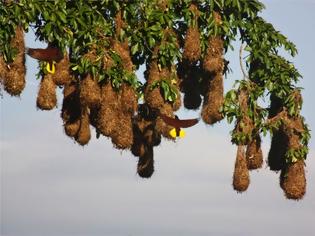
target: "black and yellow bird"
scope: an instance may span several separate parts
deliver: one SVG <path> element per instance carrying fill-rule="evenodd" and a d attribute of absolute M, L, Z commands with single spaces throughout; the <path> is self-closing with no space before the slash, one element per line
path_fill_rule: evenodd
<path fill-rule="evenodd" d="M 32 57 L 33 58 L 38 60 L 43 61 L 47 63 L 46 68 L 48 72 L 54 74 L 55 72 L 55 64 L 63 59 L 63 54 L 61 50 L 58 47 L 52 46 L 49 45 L 48 47 L 44 49 L 40 48 L 26 48 L 26 49 L 25 53 Z"/>
<path fill-rule="evenodd" d="M 174 138 L 179 137 L 181 138 L 185 136 L 185 132 L 180 128 L 187 128 L 193 126 L 199 122 L 199 120 L 198 118 L 192 119 L 188 119 L 182 120 L 178 118 L 179 117 L 175 115 L 175 118 L 172 118 L 161 113 L 159 115 L 165 123 L 173 127 L 175 127 L 174 128 L 170 130 L 169 134 Z"/>

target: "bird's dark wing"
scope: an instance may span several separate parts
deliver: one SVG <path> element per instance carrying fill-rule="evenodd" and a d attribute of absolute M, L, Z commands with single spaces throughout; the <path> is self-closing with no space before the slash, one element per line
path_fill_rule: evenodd
<path fill-rule="evenodd" d="M 170 125 L 171 126 L 176 127 L 187 128 L 192 126 L 198 123 L 199 119 L 190 119 L 182 120 L 169 117 L 163 114 L 160 114 L 160 116 L 166 124 Z"/>
<path fill-rule="evenodd" d="M 50 48 L 43 49 L 39 48 L 28 48 L 26 49 L 26 53 L 30 56 L 38 60 L 43 61 L 51 62 L 54 61 L 59 62 L 63 57 L 62 51 L 59 49 L 54 47 L 50 47 Z"/>

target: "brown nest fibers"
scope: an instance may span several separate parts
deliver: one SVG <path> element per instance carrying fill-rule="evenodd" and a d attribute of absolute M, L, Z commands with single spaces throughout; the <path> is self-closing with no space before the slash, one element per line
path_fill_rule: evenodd
<path fill-rule="evenodd" d="M 259 134 L 254 138 L 253 138 L 251 142 L 247 145 L 246 154 L 247 165 L 249 170 L 257 169 L 262 167 L 263 161 L 263 156 L 261 148 L 261 139 Z"/>
<path fill-rule="evenodd" d="M 137 168 L 137 172 L 140 177 L 145 178 L 150 178 L 152 175 L 154 171 L 154 165 L 153 152 L 153 148 L 150 146 L 146 146 L 144 154 L 141 157 L 140 155 Z"/>
<path fill-rule="evenodd" d="M 245 147 L 243 146 L 238 146 L 237 153 L 237 157 L 236 157 L 234 173 L 233 178 L 233 186 L 236 191 L 241 192 L 246 191 L 248 187 L 250 182 L 249 175 L 249 171 L 247 167 L 247 164 L 245 154 Z"/>
<path fill-rule="evenodd" d="M 215 73 L 222 72 L 224 68 L 223 51 L 223 40 L 219 37 L 218 36 L 214 37 L 211 36 L 208 41 L 208 47 L 203 62 L 203 66 L 204 70 L 210 73 Z"/>
<path fill-rule="evenodd" d="M 95 108 L 99 106 L 101 102 L 101 89 L 97 81 L 89 74 L 86 77 L 81 80 L 80 85 L 80 101 L 83 106 L 86 106 L 92 109 L 93 108 Z"/>
<path fill-rule="evenodd" d="M 84 145 L 88 144 L 89 141 L 91 137 L 90 127 L 89 118 L 88 112 L 86 107 L 82 112 L 80 119 L 80 123 L 78 131 L 75 137 L 76 142 L 83 146 Z"/>
<path fill-rule="evenodd" d="M 3 85 L 6 92 L 13 96 L 19 96 L 23 90 L 25 86 L 25 71 L 26 73 L 25 64 L 25 56 L 24 33 L 22 27 L 16 27 L 15 35 L 11 41 L 11 47 L 16 48 L 18 52 L 13 62 L 8 64 L 7 65 L 0 54 L 0 81 Z"/>
<path fill-rule="evenodd" d="M 53 79 L 54 83 L 58 86 L 62 86 L 70 83 L 72 78 L 70 70 L 70 66 L 69 57 L 67 53 L 65 53 L 63 58 L 60 62 L 56 63 L 55 68 L 56 66 L 55 72 L 53 75 Z"/>
<path fill-rule="evenodd" d="M 37 107 L 42 110 L 50 110 L 56 107 L 57 103 L 56 88 L 56 86 L 53 80 L 52 75 L 50 73 L 43 76 L 41 82 L 40 81 L 40 86 L 37 97 Z"/>
<path fill-rule="evenodd" d="M 223 77 L 222 73 L 217 73 L 214 77 L 214 78 L 209 81 L 209 86 L 208 91 L 204 99 L 201 115 L 205 123 L 209 124 L 213 124 L 223 119 L 223 115 L 220 111 L 220 109 L 223 104 L 224 100 Z"/>
<path fill-rule="evenodd" d="M 198 18 L 200 13 L 196 5 L 192 4 L 189 8 L 189 9 L 194 15 L 193 24 L 187 29 L 184 45 L 183 58 L 191 63 L 198 61 L 201 55 L 201 51 L 200 34 L 198 26 Z"/>
<path fill-rule="evenodd" d="M 304 166 L 304 160 L 298 160 L 297 162 L 293 163 L 287 164 L 285 168 L 282 169 L 280 177 L 280 184 L 285 194 L 288 199 L 293 199 L 297 200 L 302 199 L 306 191 L 306 180 Z"/>
<path fill-rule="evenodd" d="M 64 125 L 65 132 L 67 136 L 71 137 L 75 137 L 77 134 L 80 128 L 81 119 L 81 107 L 80 103 L 78 87 L 77 83 L 74 81 L 69 84 L 65 85 L 63 93 L 64 97 L 62 106 L 61 115 Z"/>

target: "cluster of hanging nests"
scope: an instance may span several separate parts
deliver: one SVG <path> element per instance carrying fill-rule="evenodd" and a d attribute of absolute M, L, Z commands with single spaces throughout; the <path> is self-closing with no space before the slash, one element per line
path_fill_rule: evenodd
<path fill-rule="evenodd" d="M 159 114 L 174 118 L 175 113 L 181 106 L 181 93 L 184 107 L 191 110 L 197 110 L 201 106 L 201 116 L 204 122 L 211 125 L 223 119 L 220 109 L 224 101 L 223 76 L 225 68 L 223 55 L 224 51 L 222 36 L 209 36 L 206 52 L 202 55 L 200 43 L 200 32 L 198 26 L 199 13 L 197 8 L 193 3 L 190 8 L 195 17 L 194 24 L 188 27 L 183 47 L 183 60 L 176 65 L 160 68 L 157 59 L 159 48 L 163 41 L 155 47 L 145 73 L 146 82 L 144 90 L 144 103 L 139 105 L 137 94 L 134 87 L 127 83 L 122 83 L 119 90 L 114 89 L 110 81 L 106 80 L 100 82 L 89 73 L 77 79 L 71 72 L 69 55 L 65 53 L 63 59 L 57 62 L 55 74 L 44 73 L 40 83 L 37 99 L 37 107 L 42 110 L 50 110 L 56 108 L 57 100 L 56 87 L 63 87 L 63 99 L 61 113 L 65 134 L 81 145 L 87 145 L 91 137 L 91 125 L 96 129 L 96 133 L 110 138 L 115 148 L 131 151 L 133 155 L 139 157 L 137 171 L 139 176 L 147 178 L 152 176 L 154 171 L 153 148 L 160 144 L 162 136 L 168 139 L 174 140 L 169 131 L 173 128 L 162 119 Z M 290 118 L 277 99 L 273 97 L 271 104 L 270 121 L 286 120 L 279 129 L 275 130 L 268 159 L 268 164 L 272 170 L 281 171 L 280 184 L 288 198 L 299 199 L 304 195 L 306 184 L 303 159 L 292 163 L 286 163 L 284 156 L 289 148 L 299 149 L 300 145 L 298 136 L 303 130 L 303 125 L 300 118 Z M 233 182 L 234 189 L 240 192 L 245 191 L 249 184 L 249 171 L 262 167 L 263 159 L 261 148 L 261 139 L 255 128 L 254 124 L 247 114 L 247 108 L 248 91 L 241 90 L 238 97 L 243 117 L 236 124 L 235 131 L 244 133 L 248 138 L 238 145 Z M 13 63 L 6 64 L 0 55 L 0 78 L 4 88 L 10 95 L 19 96 L 25 86 L 25 51 L 23 31 L 21 27 L 17 27 L 15 36 L 10 44 L 19 51 Z M 133 73 L 134 69 L 127 40 L 122 42 L 116 38 L 124 24 L 119 13 L 116 18 L 116 35 L 111 41 L 111 48 L 120 56 L 125 70 Z M 176 90 L 176 99 L 172 102 L 166 101 L 162 94 L 161 88 L 151 86 L 164 79 L 168 80 Z M 104 58 L 103 63 L 104 71 L 110 68 L 115 64 L 109 56 Z M 97 57 L 93 49 L 83 56 L 91 60 Z M 170 30 L 163 30 L 164 39 L 175 34 Z M 220 14 L 214 13 L 215 24 L 221 24 Z"/>
<path fill-rule="evenodd" d="M 274 95 L 271 95 L 271 104 L 269 110 L 269 115 L 267 123 L 274 126 L 271 145 L 267 160 L 270 170 L 277 172 L 280 171 L 280 186 L 284 191 L 287 198 L 297 200 L 302 198 L 306 191 L 306 182 L 304 165 L 304 159 L 289 160 L 286 156 L 289 150 L 298 151 L 303 147 L 300 141 L 300 135 L 306 130 L 301 116 L 290 116 L 287 110 L 283 105 L 282 100 Z M 240 108 L 242 113 L 241 119 L 237 123 L 234 132 L 243 132 L 245 138 L 238 143 L 237 154 L 233 178 L 233 185 L 234 189 L 240 192 L 247 190 L 250 180 L 249 171 L 261 168 L 263 164 L 263 154 L 261 148 L 261 138 L 255 127 L 254 123 L 247 114 L 248 104 L 248 93 L 245 89 L 241 89 L 238 95 Z M 296 90 L 292 93 L 297 107 L 302 103 L 300 91 Z"/>

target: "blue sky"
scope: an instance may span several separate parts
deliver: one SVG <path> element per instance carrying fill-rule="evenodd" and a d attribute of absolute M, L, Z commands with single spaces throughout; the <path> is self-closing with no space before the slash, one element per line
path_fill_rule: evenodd
<path fill-rule="evenodd" d="M 39 83 L 34 79 L 38 62 L 27 57 L 27 86 L 20 99 L 6 95 L 1 99 L 0 132 L 1 178 L 1 236 L 40 236 L 127 235 L 257 235 L 295 235 L 306 236 L 315 234 L 314 216 L 315 208 L 315 147 L 313 139 L 310 144 L 311 150 L 306 163 L 308 185 L 306 195 L 303 200 L 298 202 L 286 200 L 279 186 L 278 174 L 269 171 L 266 165 L 260 170 L 251 172 L 251 184 L 247 192 L 238 195 L 231 186 L 236 149 L 230 142 L 229 131 L 230 127 L 224 122 L 212 127 L 200 123 L 195 127 L 187 130 L 187 137 L 175 143 L 164 141 L 161 146 L 155 149 L 155 173 L 150 180 L 141 179 L 136 173 L 137 159 L 128 153 L 115 150 L 107 138 L 93 139 L 87 147 L 82 148 L 64 135 L 58 108 L 50 112 L 36 111 L 36 95 Z M 266 9 L 262 15 L 298 46 L 299 53 L 296 58 L 292 59 L 305 78 L 298 84 L 303 87 L 304 104 L 303 113 L 312 130 L 315 125 L 315 112 L 312 104 L 315 98 L 313 90 L 315 86 L 314 78 L 315 24 L 314 20 L 315 0 L 298 1 L 294 0 L 265 0 Z M 234 72 L 226 80 L 226 88 L 230 87 L 233 80 L 242 78 L 238 66 L 238 50 L 227 55 Z M 25 43 L 30 47 L 44 47 L 29 34 Z M 267 136 L 263 141 L 263 152 L 267 155 L 270 141 Z M 184 110 L 179 113 L 184 117 L 190 117 L 197 115 Z M 61 106 L 61 99 L 59 95 L 59 109 Z"/>

